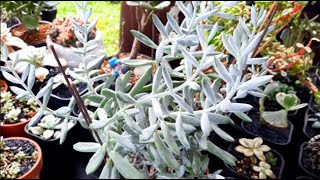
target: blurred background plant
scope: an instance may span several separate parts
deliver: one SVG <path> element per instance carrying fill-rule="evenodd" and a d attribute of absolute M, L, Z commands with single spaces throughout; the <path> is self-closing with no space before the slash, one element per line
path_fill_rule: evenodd
<path fill-rule="evenodd" d="M 89 20 L 89 21 L 93 21 L 95 19 L 99 19 L 97 24 L 97 28 L 102 32 L 102 37 L 106 54 L 110 55 L 111 54 L 115 54 L 119 51 L 119 47 L 120 15 L 120 1 L 91 1 L 87 4 L 94 9 L 94 12 Z M 69 17 L 73 17 L 76 13 L 76 7 L 74 6 L 74 2 L 70 1 L 62 1 L 57 5 L 58 9 L 57 18 Z"/>

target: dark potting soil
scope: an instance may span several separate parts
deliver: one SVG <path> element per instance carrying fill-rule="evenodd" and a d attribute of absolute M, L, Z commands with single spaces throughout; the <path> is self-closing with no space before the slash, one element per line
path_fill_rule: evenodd
<path fill-rule="evenodd" d="M 71 98 L 72 96 L 72 94 L 70 90 L 67 86 L 63 85 L 60 85 L 60 86 L 53 90 L 52 89 L 52 94 L 53 94 L 59 97 L 64 98 Z M 87 87 L 85 83 L 78 83 L 80 84 L 76 85 L 76 87 L 81 96 L 81 92 L 85 90 Z"/>
<path fill-rule="evenodd" d="M 305 170 L 307 170 L 314 176 L 320 177 L 320 170 L 314 170 L 311 168 L 311 164 L 310 159 L 311 159 L 310 154 L 311 156 L 310 152 L 309 152 L 306 150 L 305 149 L 306 146 L 304 146 L 303 149 L 301 156 L 300 163 L 301 163 L 301 167 L 302 165 L 304 169 L 305 167 Z M 318 163 L 318 168 L 319 166 L 319 165 Z M 319 162 L 319 160 L 317 161 Z"/>
<path fill-rule="evenodd" d="M 288 143 L 291 138 L 290 136 L 291 136 L 290 132 L 293 127 L 289 122 L 289 124 L 288 128 L 279 128 L 271 126 L 272 125 L 264 124 L 262 125 L 260 122 L 260 115 L 259 111 L 253 111 L 248 114 L 249 116 L 252 120 L 252 122 L 248 122 L 242 121 L 242 126 L 246 132 L 247 131 L 250 134 L 263 138 L 265 140 L 278 144 L 284 144 Z"/>
<path fill-rule="evenodd" d="M 10 163 L 17 160 L 14 157 L 17 153 L 22 152 L 27 156 L 32 156 L 35 151 L 36 153 L 36 149 L 35 146 L 30 143 L 29 141 L 25 140 L 6 140 L 5 143 L 5 150 L 1 149 L 0 150 L 2 156 L 0 163 L 0 170 L 3 171 L 2 167 L 3 168 L 7 168 L 8 167 L 3 164 L 2 163 L 6 160 L 3 159 L 7 154 L 6 159 L 7 161 L 8 159 Z M 36 163 L 37 157 L 36 155 L 35 157 L 29 158 L 24 158 L 20 160 L 20 172 L 18 172 L 17 177 L 17 178 L 23 175 L 32 168 L 35 163 Z M 10 154 L 11 154 L 9 157 L 7 156 Z"/>
<path fill-rule="evenodd" d="M 254 176 L 258 177 L 256 179 L 259 179 L 259 173 L 253 170 L 252 168 L 255 164 L 255 166 L 259 166 L 259 160 L 255 163 L 252 162 L 251 159 L 245 156 L 241 153 L 238 152 L 234 149 L 239 145 L 241 145 L 238 143 L 233 143 L 229 146 L 228 151 L 229 153 L 236 157 L 237 161 L 236 162 L 236 166 L 234 167 L 232 167 L 228 165 L 227 166 L 230 171 L 231 168 L 234 172 L 232 173 L 236 173 L 243 177 L 240 178 L 243 179 L 244 177 L 254 179 Z M 278 154 L 273 151 L 271 151 L 275 159 L 276 157 L 277 159 L 277 161 L 275 166 L 271 166 L 271 169 L 278 179 L 280 179 L 282 175 L 283 168 L 283 164 L 282 159 Z"/>

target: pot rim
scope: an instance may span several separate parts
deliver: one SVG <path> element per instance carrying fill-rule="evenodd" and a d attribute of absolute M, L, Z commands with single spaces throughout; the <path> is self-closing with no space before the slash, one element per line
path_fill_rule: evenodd
<path fill-rule="evenodd" d="M 31 139 L 22 137 L 7 137 L 9 138 L 5 138 L 4 141 L 9 140 L 25 140 L 29 142 L 34 145 L 36 149 L 38 152 L 38 154 L 37 159 L 35 163 L 32 167 L 32 168 L 28 170 L 28 171 L 18 178 L 19 179 L 23 179 L 29 174 L 36 169 L 39 165 L 39 163 L 42 169 L 42 163 L 41 165 L 42 157 L 42 152 L 41 148 L 36 142 Z"/>
<path fill-rule="evenodd" d="M 293 133 L 294 127 L 291 121 L 288 118 L 288 123 L 289 133 L 288 140 L 284 143 L 279 143 L 266 139 L 261 137 L 263 140 L 277 145 L 283 145 L 283 146 L 287 145 L 291 142 Z M 244 123 L 246 123 L 246 121 L 242 121 L 241 124 L 242 129 L 247 133 L 253 136 L 257 136 L 257 135 L 249 131 L 244 127 Z M 250 123 L 252 123 L 251 121 Z M 276 126 L 275 128 L 277 128 Z"/>
<path fill-rule="evenodd" d="M 6 81 L 2 79 L 0 79 L 0 82 L 4 88 L 4 91 L 8 91 L 8 85 Z"/>
<path fill-rule="evenodd" d="M 17 126 L 25 124 L 28 124 L 31 120 L 31 118 L 27 119 L 29 120 L 23 121 L 18 122 L 20 123 L 6 124 L 0 124 L 1 127 L 10 127 Z"/>

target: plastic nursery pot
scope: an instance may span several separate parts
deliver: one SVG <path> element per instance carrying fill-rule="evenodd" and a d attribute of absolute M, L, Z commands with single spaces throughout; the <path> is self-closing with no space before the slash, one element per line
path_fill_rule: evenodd
<path fill-rule="evenodd" d="M 53 8 L 49 10 L 47 9 L 41 10 L 41 15 L 40 15 L 42 20 L 51 22 L 56 18 L 57 12 L 57 7 L 53 7 Z"/>
<path fill-rule="evenodd" d="M 277 179 L 281 179 L 282 177 L 283 172 L 285 164 L 285 161 L 282 155 L 278 152 L 272 149 L 271 150 L 275 158 L 278 158 L 277 165 L 272 167 L 271 169 L 276 176 Z M 237 179 L 251 179 L 250 177 L 242 173 L 238 173 L 233 167 L 228 164 L 224 162 L 224 165 L 225 167 L 223 172 L 225 172 L 226 176 L 233 177 Z M 234 156 L 239 160 L 245 157 L 244 155 L 236 151 L 235 148 L 238 144 L 239 143 L 231 143 L 227 151 Z M 237 139 L 233 142 L 238 142 L 238 139 Z"/>
<path fill-rule="evenodd" d="M 312 125 L 314 122 L 315 121 L 311 121 L 307 120 L 310 118 L 314 118 L 320 120 L 320 117 L 317 116 L 311 112 L 307 110 L 305 114 L 304 124 L 303 129 L 303 131 L 305 135 L 306 136 L 310 139 L 311 138 L 318 134 L 320 134 L 320 128 L 313 128 Z"/>
<path fill-rule="evenodd" d="M 28 45 L 31 45 L 35 47 L 40 47 L 45 46 L 47 45 L 46 41 L 47 33 L 48 32 L 51 30 L 51 22 L 41 20 L 39 23 L 38 27 L 45 28 L 40 31 L 35 32 L 37 33 L 32 33 L 32 34 L 27 31 L 26 34 L 22 35 L 20 38 L 25 41 Z M 10 27 L 10 32 L 11 32 L 13 36 L 14 34 L 13 32 L 15 28 L 20 28 L 24 29 L 26 28 L 22 27 L 22 23 L 20 23 L 15 25 L 14 25 Z M 35 40 L 38 39 L 38 42 L 32 43 L 27 41 Z M 27 39 L 27 37 L 28 35 L 33 37 L 31 37 Z M 43 34 L 41 34 L 37 32 L 41 32 Z M 39 40 L 40 38 L 41 40 L 41 41 Z"/>
<path fill-rule="evenodd" d="M 311 170 L 311 167 L 309 167 L 306 161 L 307 157 L 306 159 L 307 154 L 305 150 L 304 149 L 307 145 L 308 142 L 305 142 L 301 144 L 300 149 L 298 163 L 300 167 L 304 172 L 313 177 L 317 179 L 320 179 L 320 174 L 319 170 L 318 172 L 314 171 Z"/>
<path fill-rule="evenodd" d="M 30 136 L 31 137 L 33 137 L 46 142 L 50 142 L 55 141 L 60 139 L 60 137 L 56 138 L 51 138 L 47 140 L 40 136 L 41 135 L 36 135 L 31 132 L 28 130 L 28 126 L 26 125 L 24 128 L 24 132 Z M 77 123 L 77 121 L 73 121 L 73 126 L 67 131 L 70 131 Z M 60 120 L 63 121 L 63 120 L 64 119 Z"/>
<path fill-rule="evenodd" d="M 315 97 L 312 95 L 309 102 L 308 107 L 313 113 L 319 113 L 320 111 L 315 105 Z"/>
<path fill-rule="evenodd" d="M 20 122 L 19 123 L 9 124 L 4 124 L 0 125 L 0 128 L 1 136 L 6 137 L 4 138 L 11 137 L 29 137 L 27 133 L 25 133 L 24 128 L 30 121 L 30 118 L 29 120 Z"/>
<path fill-rule="evenodd" d="M 6 81 L 1 79 L 0 78 L 1 87 L 5 89 L 3 90 L 6 91 L 8 90 L 8 85 Z"/>
<path fill-rule="evenodd" d="M 61 85 L 55 89 L 52 90 L 51 96 L 49 100 L 48 107 L 52 108 L 53 109 L 57 109 L 64 106 L 68 106 L 69 103 L 72 97 L 72 94 L 68 87 L 62 84 L 62 85 Z M 76 87 L 80 95 L 82 95 L 88 91 L 87 87 L 85 83 L 81 83 L 77 85 L 76 86 Z M 45 86 L 45 84 L 44 83 L 41 87 L 41 88 Z M 62 86 L 62 88 L 60 87 Z"/>
<path fill-rule="evenodd" d="M 264 124 L 260 123 L 260 114 L 259 110 L 254 110 L 256 111 L 251 111 L 247 114 L 252 120 L 252 122 L 248 122 L 242 121 L 241 124 L 242 129 L 247 133 L 251 135 L 256 137 L 260 137 L 264 140 L 272 143 L 278 145 L 283 145 L 281 146 L 288 145 L 291 141 L 294 128 L 294 127 L 290 121 L 288 121 L 288 127 L 286 128 L 282 128 L 274 127 L 266 123 Z"/>
<path fill-rule="evenodd" d="M 23 175 L 18 178 L 19 179 L 40 179 L 40 175 L 42 168 L 43 164 L 43 160 L 42 151 L 39 145 L 34 141 L 30 139 L 21 137 L 11 137 L 9 138 L 5 138 L 4 141 L 13 140 L 25 140 L 29 142 L 33 145 L 34 145 L 38 153 L 38 156 L 36 161 L 32 168 Z"/>

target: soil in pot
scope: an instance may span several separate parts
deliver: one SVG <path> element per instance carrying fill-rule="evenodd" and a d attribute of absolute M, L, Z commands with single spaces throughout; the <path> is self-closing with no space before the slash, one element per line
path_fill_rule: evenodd
<path fill-rule="evenodd" d="M 312 127 L 312 126 L 314 122 L 314 121 L 307 120 L 310 118 L 315 118 L 320 120 L 320 117 L 318 117 L 312 114 L 306 114 L 306 118 L 304 122 L 304 124 L 303 131 L 305 135 L 309 138 L 311 138 L 318 134 L 320 134 L 320 128 L 316 128 Z"/>
<path fill-rule="evenodd" d="M 10 138 L 4 139 L 4 147 L 0 149 L 1 154 L 0 165 L 0 169 L 1 173 L 0 177 L 6 179 L 18 178 L 19 179 L 39 179 L 40 175 L 40 172 L 42 168 L 42 152 L 38 144 L 31 140 L 26 138 L 20 138 L 14 137 Z M 19 171 L 15 173 L 9 172 L 8 169 L 14 166 L 19 167 Z"/>
<path fill-rule="evenodd" d="M 270 125 L 266 124 L 262 124 L 260 121 L 260 112 L 258 111 L 250 111 L 248 115 L 252 120 L 252 122 L 247 122 L 243 121 L 241 124 L 242 128 L 248 133 L 254 136 L 262 137 L 265 140 L 273 143 L 279 145 L 286 145 L 290 143 L 292 135 L 293 129 L 294 128 L 291 122 L 290 121 L 288 122 L 289 126 L 286 128 L 282 128 L 274 127 Z"/>
<path fill-rule="evenodd" d="M 51 24 L 45 23 L 39 23 L 37 30 L 33 32 L 34 31 L 30 31 L 22 24 L 20 24 L 16 26 L 11 29 L 12 35 L 15 36 L 19 37 L 25 42 L 30 45 L 35 45 L 33 46 L 40 45 L 44 45 L 46 42 L 46 40 L 48 33 L 51 29 Z M 25 33 L 20 33 L 23 32 Z"/>
<path fill-rule="evenodd" d="M 320 179 L 320 169 L 318 169 L 312 168 L 312 161 L 316 161 L 317 163 L 318 168 L 319 166 L 319 155 L 317 155 L 318 151 L 317 150 L 312 152 L 311 150 L 306 148 L 308 143 L 309 142 L 304 142 L 306 143 L 301 144 L 299 158 L 299 164 L 302 169 L 307 173 L 313 177 L 317 179 Z M 313 159 L 312 156 L 315 156 L 316 160 Z"/>
<path fill-rule="evenodd" d="M 231 167 L 231 166 L 225 163 L 225 173 L 229 176 L 234 177 L 238 179 L 259 179 L 259 173 L 253 170 L 252 167 L 253 165 L 258 166 L 259 162 L 259 160 L 256 162 L 252 162 L 251 159 L 236 151 L 235 148 L 238 144 L 234 143 L 231 143 L 228 149 L 228 152 L 237 158 L 236 165 L 235 167 Z M 272 150 L 270 151 L 273 155 L 273 158 L 277 158 L 276 164 L 273 166 L 271 166 L 271 169 L 276 176 L 277 179 L 281 179 L 283 172 L 285 162 L 281 154 L 276 151 Z"/>
<path fill-rule="evenodd" d="M 140 78 L 143 74 L 143 73 L 149 69 L 149 66 L 137 67 L 129 67 L 123 64 L 119 63 L 114 64 L 115 68 L 109 65 L 114 63 L 112 63 L 108 62 L 113 60 L 109 58 L 109 59 L 104 60 L 100 66 L 100 70 L 102 74 L 105 73 L 115 73 L 115 71 L 116 69 L 116 73 L 119 75 L 120 79 L 126 72 L 130 70 L 132 73 L 132 75 L 129 82 L 134 85 Z M 128 53 L 119 53 L 118 57 L 116 58 L 121 59 L 123 59 L 128 58 L 130 54 Z M 145 59 L 148 60 L 152 59 L 151 57 L 141 54 L 139 54 L 136 59 L 140 59 L 141 60 Z M 155 72 L 157 67 L 153 66 L 152 71 L 153 75 Z M 117 60 L 113 59 L 114 62 Z"/>

